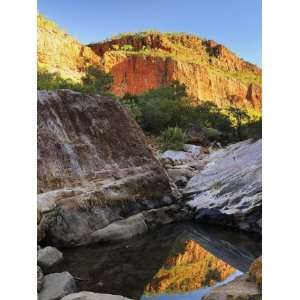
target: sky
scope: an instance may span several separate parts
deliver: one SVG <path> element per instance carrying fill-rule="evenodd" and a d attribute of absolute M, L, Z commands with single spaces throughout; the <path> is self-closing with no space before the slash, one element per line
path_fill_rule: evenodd
<path fill-rule="evenodd" d="M 212 39 L 224 45 L 238 55 L 246 60 L 261 66 L 261 0 L 38 0 L 38 12 L 54 21 L 62 28 L 83 44 L 100 41 L 122 32 L 134 32 L 152 29 L 164 32 L 184 32 L 196 35 L 203 38 Z"/>

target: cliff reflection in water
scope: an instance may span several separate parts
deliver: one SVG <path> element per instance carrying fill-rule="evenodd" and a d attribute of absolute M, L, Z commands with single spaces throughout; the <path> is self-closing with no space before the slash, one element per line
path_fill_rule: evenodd
<path fill-rule="evenodd" d="M 75 278 L 79 290 L 120 295 L 133 299 L 154 300 L 199 300 L 207 293 L 209 288 L 216 283 L 232 280 L 239 272 L 234 270 L 247 271 L 252 261 L 261 254 L 261 241 L 244 233 L 234 232 L 219 227 L 200 225 L 188 222 L 164 226 L 147 234 L 135 237 L 129 240 L 112 243 L 105 243 L 74 248 L 62 249 L 65 260 L 54 268 L 53 272 L 69 271 Z"/>
<path fill-rule="evenodd" d="M 211 254 L 202 247 L 194 240 L 187 240 L 180 243 L 176 243 L 172 249 L 170 254 L 166 259 L 163 265 L 151 281 L 146 287 L 144 294 L 149 296 L 157 294 L 176 293 L 185 293 L 206 287 L 212 286 L 219 282 L 223 281 L 236 272 L 236 269 Z"/>

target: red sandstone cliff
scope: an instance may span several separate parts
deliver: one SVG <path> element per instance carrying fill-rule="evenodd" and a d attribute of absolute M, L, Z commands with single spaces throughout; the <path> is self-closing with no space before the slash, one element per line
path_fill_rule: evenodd
<path fill-rule="evenodd" d="M 205 40 L 198 37 L 185 34 L 174 33 L 145 32 L 134 34 L 128 34 L 103 42 L 84 46 L 60 29 L 54 23 L 38 16 L 38 67 L 43 68 L 50 72 L 58 72 L 65 78 L 69 78 L 78 81 L 84 74 L 86 67 L 90 65 L 96 65 L 104 67 L 106 71 L 112 73 L 114 79 L 113 92 L 120 97 L 126 93 L 139 94 L 147 90 L 167 85 L 173 80 L 177 80 L 186 85 L 189 95 L 193 97 L 195 102 L 209 100 L 221 105 L 232 103 L 242 106 L 252 107 L 259 111 L 261 106 L 261 70 L 256 66 L 241 59 L 228 49 L 212 40 Z"/>
<path fill-rule="evenodd" d="M 190 95 L 194 97 L 196 101 L 211 100 L 220 105 L 231 103 L 235 103 L 240 106 L 251 106 L 258 110 L 261 106 L 261 70 L 256 66 L 241 59 L 224 46 L 210 40 L 206 41 L 194 36 L 183 34 L 141 33 L 133 35 L 128 35 L 105 42 L 88 45 L 103 59 L 105 70 L 112 73 L 114 77 L 113 92 L 120 96 L 126 93 L 136 94 L 168 84 L 173 80 L 177 80 L 185 84 Z"/>

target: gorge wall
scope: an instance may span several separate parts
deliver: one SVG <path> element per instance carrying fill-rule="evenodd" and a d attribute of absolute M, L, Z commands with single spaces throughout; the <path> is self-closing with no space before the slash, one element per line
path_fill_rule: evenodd
<path fill-rule="evenodd" d="M 90 44 L 91 49 L 102 58 L 105 70 L 113 74 L 114 80 L 113 92 L 120 97 L 126 93 L 139 94 L 147 90 L 156 88 L 170 84 L 173 79 L 186 84 L 189 95 L 193 97 L 196 103 L 200 101 L 214 101 L 221 106 L 232 103 L 242 106 L 248 106 L 259 110 L 261 106 L 261 70 L 256 66 L 241 59 L 224 46 L 212 41 L 203 40 L 197 37 L 185 34 L 168 34 L 167 33 L 141 33 L 125 35 L 102 43 Z"/>
<path fill-rule="evenodd" d="M 38 38 L 37 42 L 37 46 L 38 68 L 52 73 L 56 72 L 60 74 L 63 78 L 70 79 L 77 81 L 85 74 L 85 70 L 87 66 L 92 65 L 100 66 L 100 59 L 90 48 L 83 45 L 61 29 L 53 22 L 38 14 L 37 23 L 37 34 Z"/>
<path fill-rule="evenodd" d="M 97 96 L 93 97 L 88 95 L 68 90 L 59 90 L 54 92 L 38 91 L 38 237 L 40 241 L 46 238 L 50 243 L 62 246 L 73 246 L 108 240 L 127 238 L 139 233 L 145 232 L 150 228 L 162 223 L 168 223 L 181 214 L 178 204 L 178 195 L 175 188 L 171 187 L 167 175 L 147 144 L 143 132 L 131 118 L 128 111 L 121 106 L 119 102 L 106 97 Z"/>
<path fill-rule="evenodd" d="M 252 108 L 259 112 L 261 107 L 261 70 L 256 66 L 238 57 L 226 47 L 213 41 L 182 33 L 141 32 L 134 34 L 125 34 L 107 41 L 91 44 L 86 46 L 82 45 L 62 30 L 54 23 L 39 15 L 38 20 L 38 67 L 51 72 L 58 72 L 63 77 L 78 81 L 85 73 L 86 68 L 90 65 L 96 65 L 113 75 L 114 81 L 112 92 L 118 96 L 122 96 L 126 93 L 139 94 L 147 90 L 167 85 L 175 79 L 186 85 L 188 93 L 195 103 L 208 100 L 213 101 L 219 105 L 235 104 L 239 106 Z"/>

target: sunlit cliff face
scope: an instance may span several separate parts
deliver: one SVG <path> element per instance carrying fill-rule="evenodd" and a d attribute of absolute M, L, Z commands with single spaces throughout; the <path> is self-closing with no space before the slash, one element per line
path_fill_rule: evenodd
<path fill-rule="evenodd" d="M 223 281 L 237 270 L 208 252 L 196 242 L 193 240 L 188 240 L 179 246 L 178 244 L 174 247 L 172 253 L 167 258 L 164 264 L 151 281 L 145 288 L 145 294 L 183 293 L 214 285 L 219 282 Z"/>
<path fill-rule="evenodd" d="M 134 94 L 140 94 L 148 90 L 169 85 L 174 79 L 186 85 L 188 94 L 193 102 L 198 103 L 202 101 L 212 101 L 221 106 L 232 104 L 260 111 L 261 105 L 261 69 L 254 65 L 240 58 L 224 46 L 213 41 L 186 34 L 177 33 L 145 32 L 123 35 L 105 42 L 100 42 L 86 46 L 81 44 L 62 30 L 53 22 L 39 15 L 38 20 L 38 68 L 50 72 L 57 72 L 64 78 L 79 81 L 85 73 L 86 68 L 91 65 L 103 68 L 113 76 L 114 80 L 112 91 L 116 96 L 122 96 L 127 93 Z"/>

